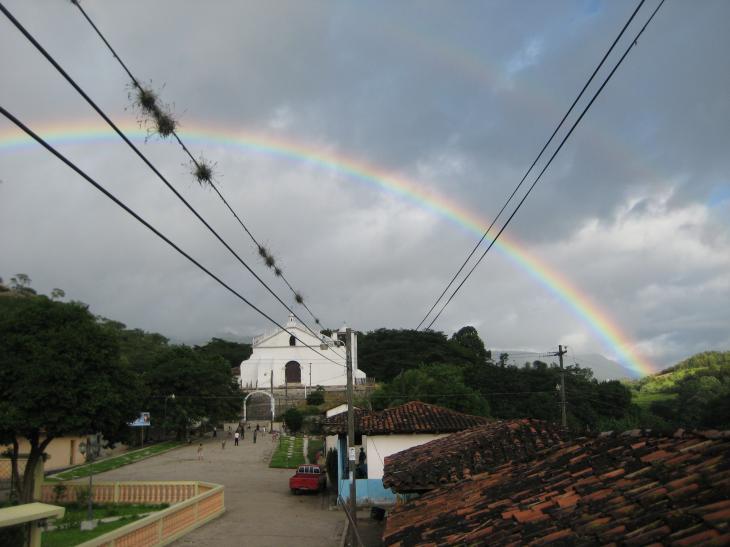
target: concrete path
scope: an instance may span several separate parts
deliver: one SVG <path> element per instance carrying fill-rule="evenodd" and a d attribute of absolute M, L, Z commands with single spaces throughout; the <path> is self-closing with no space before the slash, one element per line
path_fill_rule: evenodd
<path fill-rule="evenodd" d="M 238 448 L 227 436 L 225 450 L 221 446 L 221 438 L 204 440 L 203 461 L 197 461 L 197 443 L 111 471 L 96 475 L 100 480 L 203 480 L 225 485 L 226 512 L 219 518 L 187 535 L 173 544 L 179 546 L 195 545 L 204 546 L 236 546 L 243 545 L 256 547 L 281 546 L 338 546 L 344 523 L 343 512 L 328 510 L 328 495 L 292 495 L 288 488 L 288 479 L 295 471 L 268 468 L 269 457 L 274 447 L 270 434 L 261 434 L 254 445 L 252 431 L 247 431 Z"/>

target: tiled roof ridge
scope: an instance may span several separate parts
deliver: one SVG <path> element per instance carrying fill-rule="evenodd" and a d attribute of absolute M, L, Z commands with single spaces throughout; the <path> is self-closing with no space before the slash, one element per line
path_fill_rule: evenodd
<path fill-rule="evenodd" d="M 433 441 L 385 457 L 384 486 L 392 488 L 398 492 L 409 492 L 430 490 L 488 470 L 509 461 L 527 461 L 538 457 L 545 448 L 571 438 L 569 431 L 559 426 L 543 420 L 528 418 L 493 420 Z"/>
<path fill-rule="evenodd" d="M 487 418 L 463 413 L 455 410 L 419 401 L 409 401 L 401 405 L 377 411 L 360 411 L 355 413 L 356 422 L 355 427 L 358 432 L 364 434 L 410 433 L 432 433 L 460 431 L 486 422 Z M 344 432 L 345 417 L 341 414 L 325 419 L 324 425 L 326 430 L 333 432 Z"/>

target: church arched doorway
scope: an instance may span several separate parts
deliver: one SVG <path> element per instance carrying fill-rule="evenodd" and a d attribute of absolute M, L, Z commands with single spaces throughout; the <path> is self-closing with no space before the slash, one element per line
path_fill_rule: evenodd
<path fill-rule="evenodd" d="M 291 361 L 285 364 L 285 381 L 287 384 L 292 383 L 301 383 L 301 365 L 295 361 Z"/>

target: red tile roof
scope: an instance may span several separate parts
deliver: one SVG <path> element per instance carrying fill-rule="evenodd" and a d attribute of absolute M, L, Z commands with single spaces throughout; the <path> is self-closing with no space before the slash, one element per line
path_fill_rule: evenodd
<path fill-rule="evenodd" d="M 383 484 L 399 493 L 415 492 L 430 490 L 488 470 L 508 461 L 516 462 L 532 460 L 539 451 L 571 438 L 567 430 L 545 421 L 528 419 L 496 420 L 385 457 Z"/>
<path fill-rule="evenodd" d="M 355 411 L 355 429 L 357 433 L 368 435 L 379 435 L 413 433 L 449 433 L 463 430 L 487 422 L 487 418 L 460 413 L 446 408 L 417 401 L 413 401 L 399 406 L 381 411 Z M 347 433 L 347 414 L 343 413 L 324 419 L 324 429 L 328 434 Z"/>
<path fill-rule="evenodd" d="M 524 463 L 506 463 L 491 470 L 436 490 L 396 508 L 389 516 L 383 538 L 386 545 L 534 545 L 555 542 L 563 544 L 602 544 L 643 545 L 657 542 L 668 545 L 730 544 L 730 432 L 677 433 L 672 437 L 634 431 L 618 435 L 605 434 L 596 438 L 581 438 L 559 444 L 544 450 L 539 459 Z"/>

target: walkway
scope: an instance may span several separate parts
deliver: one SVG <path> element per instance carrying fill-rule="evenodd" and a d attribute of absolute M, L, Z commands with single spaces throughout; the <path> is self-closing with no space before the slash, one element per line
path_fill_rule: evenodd
<path fill-rule="evenodd" d="M 114 470 L 94 476 L 102 480 L 203 480 L 225 485 L 226 512 L 222 517 L 192 532 L 174 544 L 178 546 L 195 545 L 237 546 L 242 545 L 255 547 L 276 546 L 337 546 L 344 522 L 343 512 L 328 510 L 327 495 L 292 495 L 288 488 L 288 479 L 295 471 L 268 468 L 268 460 L 274 446 L 270 434 L 260 435 L 254 445 L 252 431 L 246 431 L 245 437 L 237 448 L 229 438 L 223 450 L 219 439 L 208 439 L 204 442 L 203 461 L 197 461 L 197 443 Z"/>

